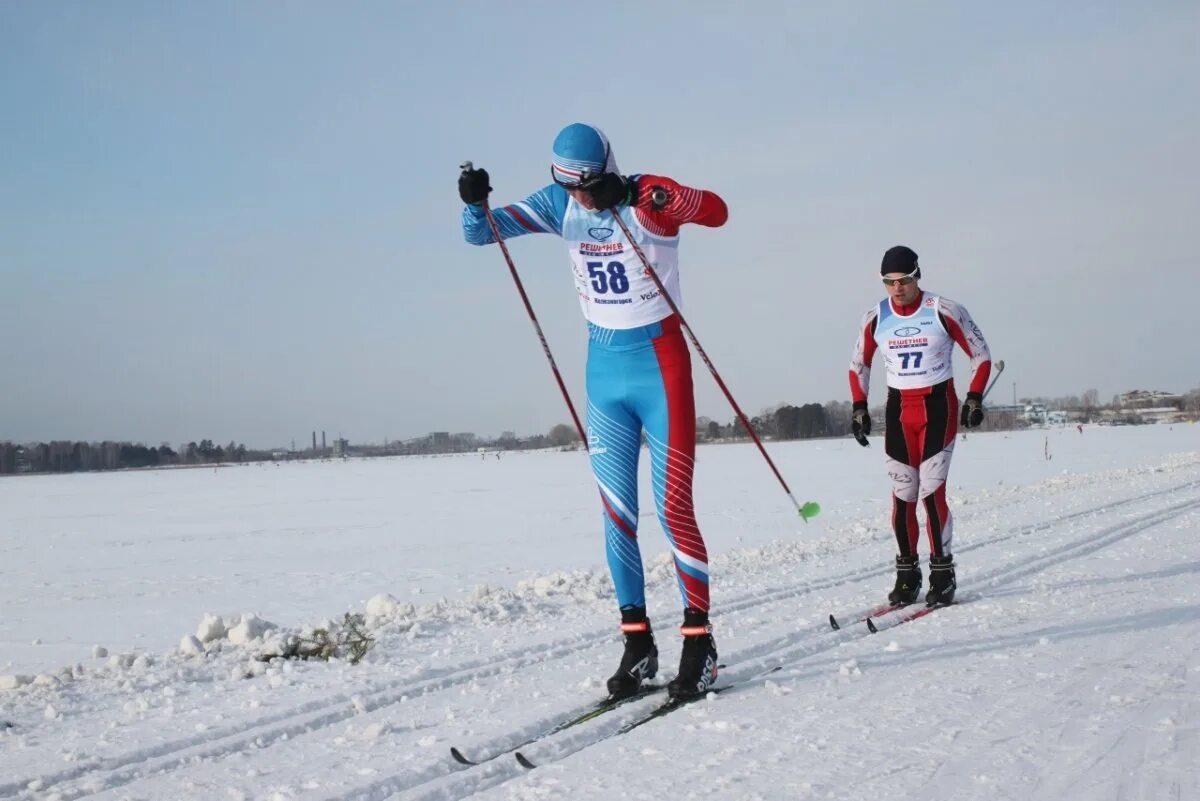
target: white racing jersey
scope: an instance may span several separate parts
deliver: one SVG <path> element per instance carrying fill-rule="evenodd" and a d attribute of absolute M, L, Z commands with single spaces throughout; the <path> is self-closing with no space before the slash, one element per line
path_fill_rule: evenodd
<path fill-rule="evenodd" d="M 591 211 L 578 204 L 561 185 L 551 183 L 521 201 L 492 210 L 501 238 L 508 239 L 531 233 L 553 233 L 562 237 L 568 245 L 574 279 L 584 315 L 594 325 L 609 329 L 630 329 L 658 322 L 671 314 L 670 308 L 649 276 L 610 211 Z M 678 254 L 680 226 L 690 223 L 712 228 L 725 224 L 728 214 L 724 201 L 714 193 L 685 186 L 665 176 L 639 175 L 627 179 L 640 189 L 636 204 L 619 207 L 622 219 L 677 306 L 681 306 Z M 462 223 L 465 240 L 478 246 L 496 241 L 481 206 L 466 205 L 463 210 Z M 667 197 L 666 205 L 654 205 L 656 190 Z"/>
<path fill-rule="evenodd" d="M 591 211 L 572 200 L 568 202 L 562 225 L 562 237 L 568 246 L 576 288 L 584 316 L 591 323 L 608 329 L 629 329 L 657 322 L 671 314 L 670 309 L 611 213 Z M 639 221 L 634 207 L 622 206 L 620 216 L 677 306 L 682 309 L 678 264 L 678 236 L 659 236 L 648 231 Z"/>
<path fill-rule="evenodd" d="M 953 378 L 952 352 L 956 342 L 972 361 L 972 378 L 968 391 L 981 393 L 990 371 L 990 351 L 981 331 L 964 307 L 944 297 L 923 291 L 916 310 L 907 315 L 899 314 L 887 297 L 864 315 L 850 366 L 852 400 L 864 401 L 868 395 L 871 364 L 876 348 L 884 354 L 888 387 L 904 391 L 925 388 Z"/>

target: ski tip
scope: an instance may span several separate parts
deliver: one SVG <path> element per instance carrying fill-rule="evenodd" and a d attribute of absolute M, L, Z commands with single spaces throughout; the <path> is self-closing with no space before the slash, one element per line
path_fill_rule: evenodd
<path fill-rule="evenodd" d="M 819 515 L 821 508 L 818 502 L 812 501 L 807 501 L 799 509 L 799 513 L 802 519 L 806 521 Z"/>
<path fill-rule="evenodd" d="M 523 767 L 531 770 L 537 767 L 537 765 L 526 757 L 518 750 L 515 754 L 516 761 Z"/>
<path fill-rule="evenodd" d="M 866 620 L 868 630 L 872 633 L 877 633 L 878 630 L 872 619 L 869 616 Z"/>
<path fill-rule="evenodd" d="M 830 614 L 828 620 L 829 618 L 829 623 L 833 630 L 840 630 L 840 625 L 833 614 Z"/>
<path fill-rule="evenodd" d="M 475 765 L 477 763 L 465 757 L 456 747 L 452 746 L 450 749 L 451 757 L 457 762 L 464 765 Z"/>

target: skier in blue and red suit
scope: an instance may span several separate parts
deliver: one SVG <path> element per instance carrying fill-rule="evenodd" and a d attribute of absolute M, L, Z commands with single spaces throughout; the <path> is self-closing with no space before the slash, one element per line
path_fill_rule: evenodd
<path fill-rule="evenodd" d="M 595 126 L 577 123 L 565 127 L 555 139 L 550 169 L 552 182 L 520 201 L 494 210 L 495 220 L 504 240 L 530 233 L 555 233 L 567 242 L 579 300 L 590 331 L 587 370 L 587 424 L 591 464 L 602 495 L 607 557 L 621 612 L 625 649 L 619 668 L 607 683 L 613 696 L 631 695 L 658 670 L 658 654 L 646 609 L 643 567 L 637 539 L 638 508 L 637 467 L 643 431 L 650 451 L 652 483 L 659 521 L 671 544 L 684 606 L 683 643 L 678 674 L 667 686 L 673 698 L 702 695 L 717 677 L 717 655 L 709 621 L 709 574 L 707 553 L 695 516 L 692 493 L 695 444 L 695 415 L 690 355 L 678 319 L 661 295 L 612 215 L 618 213 L 678 307 L 681 303 L 678 261 L 679 228 L 688 222 L 715 228 L 727 222 L 726 204 L 713 192 L 691 188 L 659 175 L 621 175 L 606 136 Z M 468 167 L 459 178 L 464 238 L 471 244 L 484 245 L 494 241 L 483 207 L 491 190 L 487 171 Z"/>

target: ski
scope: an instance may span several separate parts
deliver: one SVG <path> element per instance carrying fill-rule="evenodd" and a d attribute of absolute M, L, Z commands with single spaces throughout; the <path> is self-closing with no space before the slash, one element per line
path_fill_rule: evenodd
<path fill-rule="evenodd" d="M 709 689 L 704 694 L 691 698 L 670 698 L 642 715 L 629 721 L 613 732 L 600 738 L 597 742 L 625 734 L 647 723 L 660 718 L 702 699 L 706 698 L 711 694 L 719 694 L 765 677 L 783 669 L 783 665 L 777 665 L 742 679 L 728 682 Z M 517 762 L 523 767 L 531 771 L 539 765 L 526 757 L 519 749 L 514 754 Z M 523 743 L 518 749 L 527 746 Z"/>
<path fill-rule="evenodd" d="M 608 697 L 596 703 L 584 712 L 560 721 L 535 734 L 524 741 L 484 758 L 474 760 L 467 757 L 456 746 L 451 746 L 450 751 L 452 758 L 460 764 L 467 766 L 475 766 L 489 762 L 517 749 L 523 748 L 557 733 L 589 721 L 626 704 L 654 694 L 665 689 L 664 684 L 643 684 L 635 694 L 618 698 Z"/>
<path fill-rule="evenodd" d="M 872 634 L 882 630 L 893 628 L 902 624 L 916 620 L 928 615 L 940 609 L 953 604 L 936 604 L 931 606 L 922 606 L 912 611 L 888 620 L 887 625 L 881 626 L 877 625 L 873 619 L 869 618 L 866 621 L 867 628 Z"/>
<path fill-rule="evenodd" d="M 865 623 L 872 619 L 885 615 L 903 608 L 910 605 L 905 603 L 895 603 L 885 602 L 863 613 L 860 613 L 853 617 L 853 622 L 858 623 Z M 837 618 L 833 614 L 829 614 L 829 621 L 830 625 L 833 630 L 840 630 L 842 627 Z"/>

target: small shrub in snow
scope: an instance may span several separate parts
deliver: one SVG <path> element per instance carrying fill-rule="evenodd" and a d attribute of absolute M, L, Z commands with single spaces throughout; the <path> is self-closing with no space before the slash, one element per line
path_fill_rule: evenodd
<path fill-rule="evenodd" d="M 276 647 L 265 649 L 259 658 L 265 661 L 276 658 L 295 659 L 344 659 L 351 664 L 356 664 L 364 658 L 374 644 L 375 638 L 367 632 L 364 615 L 347 613 L 340 624 L 317 628 L 305 634 L 294 635 L 273 643 Z"/>

